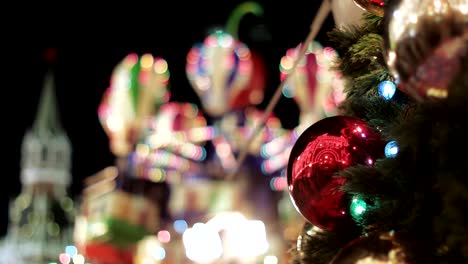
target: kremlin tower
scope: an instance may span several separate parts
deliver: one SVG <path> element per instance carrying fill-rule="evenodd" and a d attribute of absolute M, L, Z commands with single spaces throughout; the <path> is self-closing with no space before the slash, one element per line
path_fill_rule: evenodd
<path fill-rule="evenodd" d="M 11 264 L 34 263 L 32 264 L 58 263 L 60 254 L 64 252 L 65 247 L 73 242 L 74 203 L 72 199 L 67 196 L 67 190 L 71 182 L 71 144 L 66 134 L 60 124 L 54 85 L 54 75 L 49 71 L 46 76 L 42 93 L 39 102 L 36 118 L 33 125 L 25 134 L 22 145 L 21 168 L 20 178 L 22 186 L 21 193 L 10 205 L 10 216 L 7 234 L 4 240 L 0 254 L 0 263 Z"/>

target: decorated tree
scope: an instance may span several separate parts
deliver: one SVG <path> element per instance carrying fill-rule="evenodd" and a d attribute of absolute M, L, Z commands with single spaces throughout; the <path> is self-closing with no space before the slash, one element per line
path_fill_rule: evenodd
<path fill-rule="evenodd" d="M 292 252 L 295 263 L 462 263 L 468 260 L 468 234 L 466 229 L 468 188 L 464 165 L 468 159 L 464 151 L 468 144 L 465 136 L 468 129 L 463 117 L 467 110 L 468 67 L 467 61 L 468 25 L 466 0 L 353 0 L 354 3 L 365 10 L 360 23 L 336 26 L 329 36 L 340 57 L 339 68 L 347 80 L 345 89 L 346 98 L 340 106 L 339 116 L 322 119 L 305 130 L 297 140 L 291 152 L 287 173 L 289 190 L 293 203 L 307 221 Z"/>

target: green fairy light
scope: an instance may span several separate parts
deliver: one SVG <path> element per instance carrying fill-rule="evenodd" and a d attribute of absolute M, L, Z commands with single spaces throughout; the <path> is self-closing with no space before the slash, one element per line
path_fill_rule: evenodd
<path fill-rule="evenodd" d="M 368 208 L 368 206 L 366 202 L 361 198 L 358 196 L 354 196 L 351 203 L 350 208 L 350 212 L 353 218 L 357 220 L 361 219 L 362 217 L 365 213 Z"/>

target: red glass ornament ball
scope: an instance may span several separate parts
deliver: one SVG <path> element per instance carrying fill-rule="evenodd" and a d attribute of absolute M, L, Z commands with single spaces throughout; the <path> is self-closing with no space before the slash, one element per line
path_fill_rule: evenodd
<path fill-rule="evenodd" d="M 334 175 L 339 171 L 358 164 L 372 166 L 376 159 L 384 157 L 385 141 L 381 140 L 381 135 L 370 127 L 363 121 L 355 117 L 341 116 L 336 116 L 323 119 L 315 123 L 302 133 L 291 150 L 287 171 L 288 190 L 293 203 L 300 214 L 312 224 L 326 231 L 335 231 L 341 228 L 345 228 L 354 223 L 349 212 L 349 199 L 340 189 L 345 183 L 347 179 Z"/>

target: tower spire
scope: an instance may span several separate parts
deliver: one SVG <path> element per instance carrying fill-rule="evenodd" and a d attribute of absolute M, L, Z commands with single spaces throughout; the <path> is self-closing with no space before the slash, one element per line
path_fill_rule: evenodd
<path fill-rule="evenodd" d="M 46 75 L 42 92 L 40 97 L 37 111 L 36 118 L 33 125 L 33 130 L 41 139 L 45 138 L 49 136 L 56 135 L 62 132 L 62 128 L 60 123 L 59 116 L 58 108 L 56 98 L 55 85 L 53 72 L 49 70 Z"/>
<path fill-rule="evenodd" d="M 69 186 L 71 179 L 70 171 L 71 167 L 71 145 L 67 136 L 60 123 L 58 107 L 56 100 L 54 77 L 53 72 L 50 70 L 46 73 L 43 87 L 39 101 L 37 111 L 36 118 L 31 129 L 26 134 L 23 141 L 22 166 L 21 180 L 23 184 L 28 185 L 39 183 L 46 183 L 61 187 Z"/>

